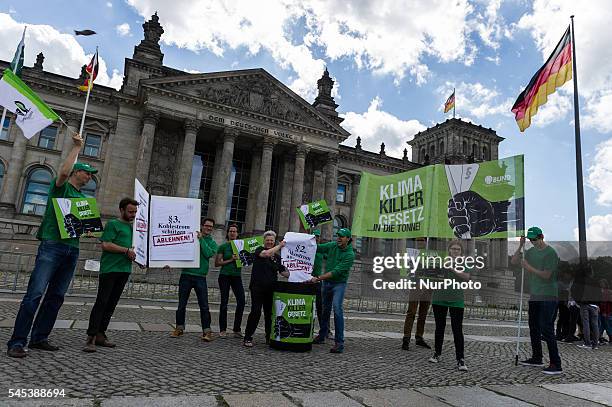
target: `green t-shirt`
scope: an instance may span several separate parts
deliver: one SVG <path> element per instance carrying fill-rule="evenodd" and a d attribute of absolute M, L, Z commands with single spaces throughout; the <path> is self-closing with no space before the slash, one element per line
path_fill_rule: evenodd
<path fill-rule="evenodd" d="M 432 304 L 449 307 L 464 308 L 464 294 L 463 290 L 457 288 L 453 288 L 452 287 L 433 290 L 432 297 Z M 438 280 L 443 282 L 443 279 L 449 279 L 459 282 L 465 281 L 458 278 L 452 270 L 445 270 L 444 275 L 442 280 Z M 470 271 L 466 269 L 466 274 Z"/>
<path fill-rule="evenodd" d="M 315 259 L 313 267 L 312 275 L 313 277 L 317 277 L 323 274 L 323 266 L 324 254 L 322 253 L 317 252 L 315 255 Z"/>
<path fill-rule="evenodd" d="M 132 224 L 118 219 L 112 219 L 107 222 L 103 234 L 100 239 L 103 242 L 110 242 L 122 247 L 128 248 L 132 247 Z M 132 261 L 123 253 L 114 253 L 103 251 L 100 262 L 100 274 L 115 272 L 121 272 L 130 273 L 132 269 Z"/>
<path fill-rule="evenodd" d="M 348 281 L 350 271 L 353 265 L 355 255 L 352 246 L 349 244 L 346 248 L 342 249 L 338 246 L 337 242 L 330 242 L 317 245 L 317 252 L 326 255 L 326 266 L 325 273 L 329 272 L 332 273 L 332 277 L 327 281 L 340 283 Z"/>
<path fill-rule="evenodd" d="M 182 270 L 182 274 L 197 276 L 207 276 L 209 269 L 209 260 L 217 253 L 218 247 L 212 236 L 208 235 L 208 236 L 199 238 L 200 250 L 200 268 L 186 268 Z"/>
<path fill-rule="evenodd" d="M 230 263 L 222 266 L 220 270 L 220 275 L 235 276 L 241 276 L 241 268 L 238 268 L 235 261 Z M 232 247 L 230 242 L 226 242 L 218 247 L 217 253 L 222 255 L 223 260 L 229 260 L 233 255 Z"/>
<path fill-rule="evenodd" d="M 535 247 L 528 249 L 525 253 L 525 260 L 533 267 L 542 271 L 551 271 L 551 275 L 549 279 L 544 279 L 533 273 L 527 273 L 531 296 L 531 300 L 536 300 L 548 298 L 554 298 L 558 296 L 558 287 L 557 282 L 559 257 L 553 248 L 547 245 L 544 249 L 539 250 Z"/>
<path fill-rule="evenodd" d="M 53 204 L 52 198 L 85 198 L 84 194 L 67 181 L 62 186 L 58 187 L 56 185 L 56 178 L 54 178 L 51 183 L 48 194 L 47 204 L 43 218 L 36 237 L 40 240 L 49 240 L 58 241 L 64 244 L 79 248 L 79 238 L 75 238 L 61 239 Z"/>

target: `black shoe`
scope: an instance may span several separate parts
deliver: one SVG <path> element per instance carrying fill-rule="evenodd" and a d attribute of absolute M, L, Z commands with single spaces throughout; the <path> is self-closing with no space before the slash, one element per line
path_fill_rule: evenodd
<path fill-rule="evenodd" d="M 431 349 L 431 346 L 426 343 L 423 339 L 424 338 L 416 338 L 415 340 L 415 344 L 418 346 L 423 347 L 427 349 Z"/>
<path fill-rule="evenodd" d="M 325 338 L 320 337 L 322 336 L 317 335 L 313 340 L 312 344 L 324 344 L 325 342 Z"/>
<path fill-rule="evenodd" d="M 27 356 L 26 352 L 22 346 L 14 346 L 16 347 L 9 348 L 7 351 L 7 356 L 15 358 L 23 358 Z"/>
<path fill-rule="evenodd" d="M 47 351 L 58 351 L 60 348 L 56 346 L 52 345 L 47 341 L 40 341 L 42 342 L 35 343 L 31 343 L 27 346 L 31 349 L 37 349 Z"/>
<path fill-rule="evenodd" d="M 536 360 L 532 358 L 529 358 L 529 359 L 522 361 L 519 362 L 520 364 L 524 366 L 543 367 L 544 365 L 544 363 L 540 360 Z"/>
<path fill-rule="evenodd" d="M 401 349 L 404 350 L 408 351 L 409 350 L 409 346 L 410 340 L 409 338 L 403 338 L 402 343 Z"/>
<path fill-rule="evenodd" d="M 543 368 L 543 373 L 549 375 L 559 375 L 563 373 L 563 370 L 555 365 L 551 363 L 550 363 L 548 367 L 544 369 Z"/>

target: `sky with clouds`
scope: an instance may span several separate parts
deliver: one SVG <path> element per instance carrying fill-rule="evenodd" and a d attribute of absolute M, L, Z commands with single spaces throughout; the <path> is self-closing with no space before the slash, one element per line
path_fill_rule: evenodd
<path fill-rule="evenodd" d="M 82 65 L 88 62 L 97 45 L 100 49 L 100 73 L 97 83 L 119 88 L 122 82 L 124 58 L 132 56 L 134 46 L 143 38 L 141 24 L 157 10 L 163 28 L 162 45 L 165 65 L 191 72 L 209 72 L 262 67 L 311 103 L 316 95 L 316 84 L 326 65 L 336 82 L 334 93 L 345 128 L 353 135 L 344 143 L 351 146 L 360 135 L 363 147 L 376 151 L 384 140 L 387 154 L 399 157 L 415 133 L 445 120 L 443 103 L 455 87 L 458 117 L 493 129 L 505 139 L 500 146 L 500 157 L 525 154 L 527 224 L 541 226 L 549 240 L 575 240 L 577 221 L 573 101 L 573 84 L 567 83 L 549 98 L 524 134 L 519 132 L 510 109 L 517 96 L 551 52 L 569 24 L 569 15 L 575 15 L 581 129 L 588 236 L 589 240 L 612 240 L 612 46 L 612 9 L 606 1 L 518 0 L 343 1 L 335 0 L 271 0 L 264 3 L 245 0 L 94 0 L 67 4 L 62 1 L 7 0 L 0 5 L 0 59 L 10 61 L 24 26 L 27 25 L 25 65 L 32 66 L 39 51 L 45 54 L 44 70 L 78 78 Z M 98 35 L 90 37 L 73 37 L 73 29 L 93 29 Z"/>

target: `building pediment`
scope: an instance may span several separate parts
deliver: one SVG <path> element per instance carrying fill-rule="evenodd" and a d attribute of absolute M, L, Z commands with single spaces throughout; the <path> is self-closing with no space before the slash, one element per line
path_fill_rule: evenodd
<path fill-rule="evenodd" d="M 307 102 L 263 69 L 244 70 L 214 73 L 190 74 L 190 75 L 143 80 L 140 85 L 146 88 L 151 87 L 184 96 L 205 101 L 224 109 L 231 108 L 250 116 L 254 114 L 260 118 L 277 123 L 284 122 L 295 125 L 303 126 L 337 134 L 345 139 L 350 134 L 341 127 L 326 117 Z"/>

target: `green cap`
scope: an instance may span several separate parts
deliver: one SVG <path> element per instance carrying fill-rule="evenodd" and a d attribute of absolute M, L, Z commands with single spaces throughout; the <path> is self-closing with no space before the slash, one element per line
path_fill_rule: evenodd
<path fill-rule="evenodd" d="M 76 163 L 75 163 L 73 167 L 73 171 L 83 170 L 92 174 L 94 174 L 98 172 L 98 170 L 86 163 L 78 162 Z"/>
<path fill-rule="evenodd" d="M 312 234 L 316 236 L 320 236 L 321 235 L 321 231 L 318 229 L 316 229 L 312 231 Z"/>
<path fill-rule="evenodd" d="M 528 229 L 527 236 L 525 236 L 529 239 L 536 239 L 539 235 L 543 235 L 541 228 L 537 227 L 532 227 Z"/>
<path fill-rule="evenodd" d="M 350 238 L 352 234 L 351 233 L 350 229 L 346 228 L 342 228 L 338 230 L 337 235 L 337 236 L 344 237 L 348 237 Z"/>

